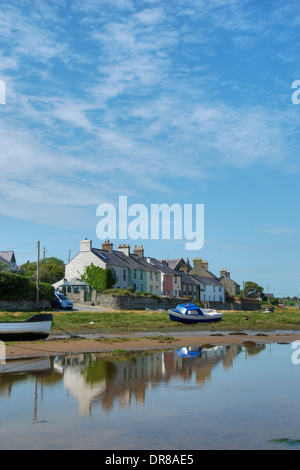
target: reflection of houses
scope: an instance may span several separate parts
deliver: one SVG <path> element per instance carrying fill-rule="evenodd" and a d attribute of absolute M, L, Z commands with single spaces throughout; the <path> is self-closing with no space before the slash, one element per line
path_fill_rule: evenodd
<path fill-rule="evenodd" d="M 110 411 L 117 399 L 120 407 L 130 407 L 133 402 L 139 405 L 143 405 L 145 401 L 147 392 L 158 386 L 162 382 L 167 382 L 175 378 L 180 378 L 184 381 L 191 381 L 194 376 L 196 384 L 200 385 L 210 381 L 213 368 L 222 361 L 224 367 L 228 368 L 236 356 L 242 351 L 242 346 L 234 345 L 232 346 L 218 346 L 208 349 L 199 348 L 201 352 L 198 357 L 190 358 L 177 355 L 175 351 L 168 352 L 164 351 L 127 356 L 117 358 L 116 360 L 112 354 L 100 355 L 95 354 L 64 356 L 55 361 L 55 369 L 64 374 L 64 384 L 67 390 L 79 401 L 79 414 L 84 415 L 89 415 L 93 404 L 101 403 L 104 410 Z"/>

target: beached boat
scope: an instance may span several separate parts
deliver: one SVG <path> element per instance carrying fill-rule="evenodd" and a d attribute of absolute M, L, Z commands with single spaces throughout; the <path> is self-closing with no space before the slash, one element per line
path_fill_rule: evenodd
<path fill-rule="evenodd" d="M 52 314 L 44 313 L 46 314 L 38 314 L 33 316 L 29 318 L 24 321 L 14 322 L 0 322 L 0 341 L 26 341 L 31 340 L 44 339 L 49 336 L 52 324 Z"/>
<path fill-rule="evenodd" d="M 185 323 L 193 323 L 206 322 L 221 321 L 223 314 L 218 312 L 213 309 L 202 309 L 196 305 L 192 303 L 184 304 L 177 305 L 176 309 L 169 309 L 169 314 L 170 320 Z"/>

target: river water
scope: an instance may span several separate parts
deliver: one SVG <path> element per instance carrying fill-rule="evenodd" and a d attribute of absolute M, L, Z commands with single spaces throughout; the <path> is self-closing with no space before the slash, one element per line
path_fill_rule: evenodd
<path fill-rule="evenodd" d="M 147 351 L 123 353 L 85 354 L 13 361 L 0 365 L 0 449 L 26 449 L 179 450 L 222 449 L 300 449 L 300 414 L 299 410 L 300 366 L 296 350 L 289 344 L 263 344 L 244 346 L 235 345 L 203 348 L 187 347 L 179 350 Z"/>

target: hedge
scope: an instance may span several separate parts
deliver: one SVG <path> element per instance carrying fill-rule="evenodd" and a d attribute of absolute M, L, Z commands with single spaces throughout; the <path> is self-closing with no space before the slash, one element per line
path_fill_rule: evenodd
<path fill-rule="evenodd" d="M 11 301 L 23 300 L 32 301 L 36 299 L 36 283 L 24 276 L 16 274 L 4 272 L 0 272 L 0 300 L 13 300 Z M 52 303 L 54 296 L 54 289 L 52 285 L 44 283 L 39 283 L 39 296 L 40 300 L 47 300 Z"/>

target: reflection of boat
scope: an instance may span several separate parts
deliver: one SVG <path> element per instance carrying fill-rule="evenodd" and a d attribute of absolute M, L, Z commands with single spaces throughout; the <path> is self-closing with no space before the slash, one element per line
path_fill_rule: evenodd
<path fill-rule="evenodd" d="M 33 373 L 38 373 L 50 370 L 51 366 L 50 358 L 38 358 L 30 359 L 26 358 L 28 359 L 9 360 L 3 364 L 0 364 L 0 374 L 13 374 L 28 373 L 26 374 Z"/>
<path fill-rule="evenodd" d="M 50 333 L 51 328 L 52 324 L 52 314 L 38 314 L 33 316 L 29 318 L 24 321 L 16 322 L 6 322 L 0 323 L 0 340 L 5 341 L 32 340 L 43 339 L 47 338 Z"/>
<path fill-rule="evenodd" d="M 177 351 L 176 350 L 176 354 L 180 357 L 192 358 L 199 357 L 201 354 L 202 348 L 200 347 L 183 347 Z"/>
<path fill-rule="evenodd" d="M 222 319 L 223 314 L 218 312 L 212 309 L 203 309 L 192 303 L 187 304 L 183 304 L 177 305 L 176 309 L 170 309 L 169 314 L 170 320 L 175 321 L 186 323 L 192 323 L 207 322 L 218 321 Z"/>

